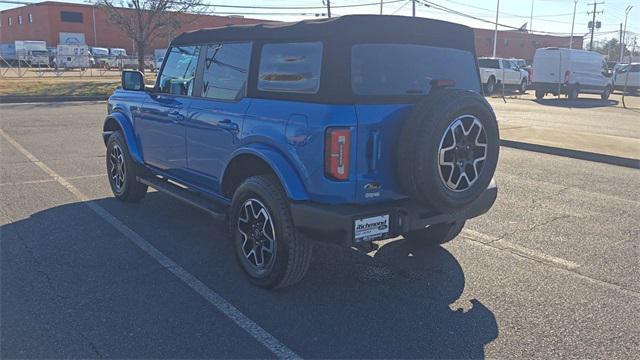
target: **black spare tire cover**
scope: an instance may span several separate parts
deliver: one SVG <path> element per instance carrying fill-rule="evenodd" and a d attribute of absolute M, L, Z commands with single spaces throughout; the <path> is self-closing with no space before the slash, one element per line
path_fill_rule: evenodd
<path fill-rule="evenodd" d="M 402 125 L 398 145 L 398 179 L 405 192 L 413 199 L 440 212 L 454 212 L 464 208 L 480 196 L 490 183 L 496 168 L 499 149 L 499 132 L 495 115 L 491 107 L 481 95 L 471 91 L 455 89 L 435 89 L 422 101 L 416 105 L 411 115 Z"/>

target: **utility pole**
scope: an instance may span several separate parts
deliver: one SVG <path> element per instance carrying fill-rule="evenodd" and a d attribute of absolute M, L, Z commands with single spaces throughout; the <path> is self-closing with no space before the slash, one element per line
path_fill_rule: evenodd
<path fill-rule="evenodd" d="M 531 11 L 529 25 L 529 29 L 531 33 L 533 30 L 533 25 L 532 27 L 533 22 L 533 18 L 534 4 L 534 0 L 531 0 Z"/>
<path fill-rule="evenodd" d="M 574 0 L 574 6 L 572 24 L 571 30 L 570 45 L 570 49 L 572 49 L 573 42 L 573 38 L 575 21 L 576 10 L 577 6 L 578 0 Z"/>
<path fill-rule="evenodd" d="M 618 63 L 622 63 L 623 49 L 622 45 L 623 43 L 623 25 L 624 24 L 620 23 L 619 38 L 619 46 L 621 50 L 620 52 L 619 59 Z"/>
<path fill-rule="evenodd" d="M 494 35 L 493 52 L 493 56 L 495 59 L 496 55 L 497 45 L 498 29 L 499 11 L 499 0 L 497 0 L 496 16 L 495 25 Z"/>
<path fill-rule="evenodd" d="M 588 12 L 588 14 L 593 14 L 593 16 L 591 24 L 591 29 L 590 46 L 589 50 L 592 51 L 593 49 L 593 44 L 594 34 L 596 26 L 596 20 L 595 22 L 596 14 L 598 13 L 602 13 L 603 11 L 598 12 L 597 9 L 597 5 L 601 5 L 605 3 L 603 2 L 597 2 L 595 0 L 593 4 L 587 4 L 589 5 L 593 5 L 593 12 Z"/>
<path fill-rule="evenodd" d="M 412 16 L 415 17 L 416 15 L 416 0 L 412 0 Z"/>
<path fill-rule="evenodd" d="M 630 5 L 625 9 L 625 15 L 624 30 L 621 37 L 621 41 L 620 48 L 621 46 L 620 55 L 621 62 L 624 54 L 624 50 L 626 47 L 626 43 L 625 45 L 626 39 L 626 31 L 627 21 L 628 15 L 631 10 L 634 7 Z"/>

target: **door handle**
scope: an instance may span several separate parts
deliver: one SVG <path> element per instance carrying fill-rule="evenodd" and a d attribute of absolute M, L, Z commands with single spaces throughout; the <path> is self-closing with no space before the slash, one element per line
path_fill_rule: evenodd
<path fill-rule="evenodd" d="M 233 131 L 235 131 L 234 132 L 239 130 L 239 128 L 238 124 L 228 119 L 224 119 L 218 123 L 218 126 L 222 129 Z"/>
<path fill-rule="evenodd" d="M 174 111 L 169 112 L 169 115 L 173 117 L 175 119 L 172 121 L 176 122 L 180 122 L 184 120 L 185 118 L 183 114 L 179 111 L 178 110 L 174 110 Z"/>

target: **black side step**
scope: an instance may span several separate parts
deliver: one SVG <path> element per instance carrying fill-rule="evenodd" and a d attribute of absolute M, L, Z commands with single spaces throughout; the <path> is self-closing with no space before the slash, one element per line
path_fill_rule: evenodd
<path fill-rule="evenodd" d="M 157 178 L 145 178 L 137 177 L 137 181 L 147 185 L 171 196 L 207 212 L 212 215 L 216 219 L 222 221 L 226 219 L 226 212 L 224 206 L 219 206 L 212 201 L 204 198 L 187 189 L 181 187 L 163 179 Z"/>

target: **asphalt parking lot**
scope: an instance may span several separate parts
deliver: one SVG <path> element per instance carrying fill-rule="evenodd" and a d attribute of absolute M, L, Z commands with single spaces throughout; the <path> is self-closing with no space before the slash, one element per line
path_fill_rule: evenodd
<path fill-rule="evenodd" d="M 378 252 L 367 254 L 346 249 L 317 248 L 307 277 L 297 286 L 273 293 L 249 285 L 236 262 L 223 226 L 199 211 L 158 192 L 150 192 L 141 204 L 124 204 L 113 200 L 104 169 L 104 146 L 100 135 L 106 105 L 102 102 L 0 105 L 1 226 L 0 311 L 0 358 L 141 358 L 262 358 L 285 357 L 322 358 L 511 358 L 516 357 L 635 358 L 640 351 L 640 222 L 640 172 L 636 169 L 503 147 L 496 176 L 500 189 L 497 203 L 486 216 L 472 220 L 457 239 L 444 246 L 415 252 L 400 240 L 384 242 Z M 638 113 L 612 105 L 568 109 L 524 100 L 491 99 L 500 120 L 507 125 L 545 124 L 567 131 L 573 122 L 583 132 L 639 139 Z"/>

